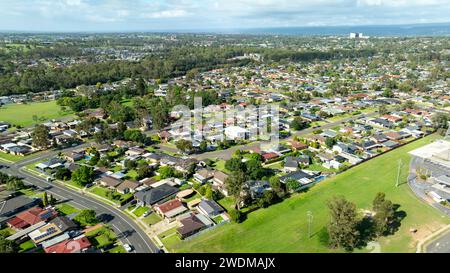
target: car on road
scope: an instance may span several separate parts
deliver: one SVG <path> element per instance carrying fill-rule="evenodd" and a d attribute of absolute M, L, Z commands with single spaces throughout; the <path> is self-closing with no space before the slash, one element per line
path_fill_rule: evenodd
<path fill-rule="evenodd" d="M 128 244 L 124 244 L 123 246 L 125 250 L 125 251 L 129 253 L 129 252 L 133 251 L 133 246 L 132 246 Z"/>
<path fill-rule="evenodd" d="M 47 182 L 51 182 L 55 180 L 53 177 L 46 177 L 46 180 Z"/>

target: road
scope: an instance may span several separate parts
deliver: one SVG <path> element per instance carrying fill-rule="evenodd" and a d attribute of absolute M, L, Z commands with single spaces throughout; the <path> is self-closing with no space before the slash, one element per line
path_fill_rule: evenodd
<path fill-rule="evenodd" d="M 143 253 L 156 253 L 160 249 L 154 245 L 144 231 L 131 219 L 122 212 L 98 200 L 54 182 L 48 182 L 44 179 L 29 172 L 25 171 L 22 167 L 31 163 L 40 161 L 53 155 L 61 151 L 44 152 L 38 156 L 31 158 L 12 164 L 3 164 L 8 166 L 2 170 L 3 172 L 24 178 L 25 183 L 31 184 L 43 189 L 57 198 L 74 206 L 83 209 L 93 209 L 101 219 L 111 227 L 118 234 L 119 240 L 134 247 L 134 252 Z M 61 150 L 65 152 L 82 147 L 81 145 L 73 148 Z M 90 145 L 87 143 L 82 146 Z"/>
<path fill-rule="evenodd" d="M 242 150 L 248 150 L 259 146 L 262 142 L 255 142 L 257 143 L 252 143 L 244 145 L 236 146 L 230 148 L 225 150 L 216 151 L 199 154 L 190 155 L 194 158 L 200 160 L 216 158 L 226 160 L 230 159 L 235 151 L 239 149 Z M 334 122 L 330 122 L 319 127 L 315 128 L 311 127 L 300 131 L 295 132 L 293 135 L 286 139 L 283 139 L 283 141 L 288 141 L 293 140 L 294 137 L 304 136 L 310 134 L 319 129 L 323 130 L 330 129 L 345 123 L 351 120 L 362 117 L 372 117 L 378 115 L 378 112 L 372 112 L 355 116 L 342 119 Z M 159 145 L 160 150 L 166 150 L 170 152 L 178 152 L 173 148 L 168 147 L 161 145 Z"/>
<path fill-rule="evenodd" d="M 426 246 L 425 252 L 428 253 L 450 253 L 450 231 L 447 231 L 445 235 L 441 236 L 435 240 L 431 243 Z"/>
<path fill-rule="evenodd" d="M 413 157 L 410 162 L 410 167 L 408 179 L 408 184 L 413 192 L 420 198 L 429 204 L 442 212 L 450 217 L 450 208 L 442 205 L 436 202 L 429 197 L 427 193 L 431 191 L 435 191 L 441 196 L 447 198 L 449 197 L 448 193 L 443 192 L 438 189 L 434 188 L 431 183 L 421 181 L 417 179 L 416 170 L 419 169 L 426 169 L 430 171 L 434 176 L 438 176 L 442 174 L 448 174 L 449 170 L 441 166 L 423 160 L 417 157 Z"/>

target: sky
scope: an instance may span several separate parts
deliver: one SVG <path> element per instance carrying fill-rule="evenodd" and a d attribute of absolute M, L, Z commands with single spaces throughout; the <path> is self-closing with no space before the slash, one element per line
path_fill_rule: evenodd
<path fill-rule="evenodd" d="M 450 0 L 265 0 L 0 0 L 0 31 L 62 31 L 66 32 L 85 31 L 149 31 L 230 29 L 284 27 L 375 25 L 438 23 L 450 22 Z"/>

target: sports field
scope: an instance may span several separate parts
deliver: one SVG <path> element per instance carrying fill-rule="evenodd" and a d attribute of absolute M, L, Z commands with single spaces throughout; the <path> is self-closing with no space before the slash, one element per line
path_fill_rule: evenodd
<path fill-rule="evenodd" d="M 326 202 L 334 195 L 343 195 L 351 201 L 356 203 L 359 209 L 371 209 L 372 200 L 377 192 L 386 192 L 387 198 L 400 205 L 399 211 L 403 211 L 407 214 L 403 220 L 399 229 L 394 235 L 382 238 L 379 242 L 381 247 L 381 252 L 414 252 L 417 242 L 446 224 L 450 223 L 450 219 L 415 197 L 406 183 L 409 167 L 410 156 L 407 152 L 429 143 L 431 139 L 436 139 L 437 135 L 432 135 L 397 149 L 353 168 L 341 174 L 326 180 L 311 188 L 308 192 L 298 194 L 280 203 L 265 209 L 261 209 L 249 214 L 247 220 L 241 224 L 229 223 L 191 239 L 171 246 L 171 250 L 177 252 L 320 252 L 343 251 L 330 249 L 321 242 L 319 234 L 324 229 L 329 218 Z M 307 210 L 313 212 L 312 237 L 308 239 L 307 216 Z M 395 186 L 397 174 L 397 161 L 402 158 L 401 179 L 402 183 L 399 187 Z M 410 233 L 410 228 L 417 228 L 417 234 Z M 359 249 L 355 251 L 369 252 L 369 249 Z"/>
<path fill-rule="evenodd" d="M 70 111 L 61 111 L 61 107 L 56 104 L 56 101 L 50 101 L 46 102 L 36 102 L 25 104 L 8 104 L 0 107 L 0 121 L 10 122 L 13 125 L 18 125 L 26 127 L 38 123 L 53 119 L 62 118 L 73 113 Z M 37 121 L 32 118 L 36 115 Z"/>

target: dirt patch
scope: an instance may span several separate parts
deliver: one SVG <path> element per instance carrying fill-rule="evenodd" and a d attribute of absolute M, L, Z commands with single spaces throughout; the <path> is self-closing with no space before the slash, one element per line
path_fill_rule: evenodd
<path fill-rule="evenodd" d="M 410 233 L 408 229 L 408 231 L 413 239 L 410 246 L 414 247 L 418 242 L 423 240 L 434 232 L 444 227 L 446 225 L 441 223 L 435 222 L 429 224 L 418 226 L 420 227 L 413 227 L 418 229 L 415 233 Z"/>

